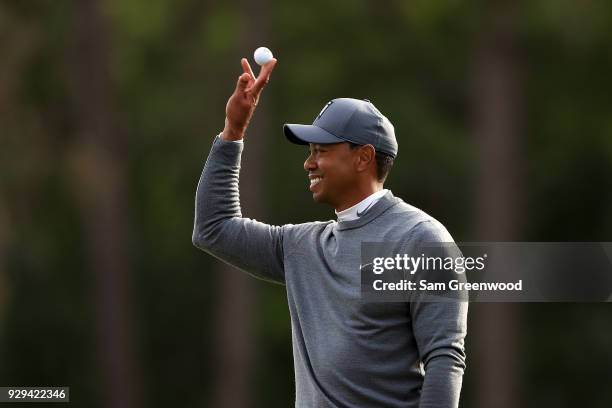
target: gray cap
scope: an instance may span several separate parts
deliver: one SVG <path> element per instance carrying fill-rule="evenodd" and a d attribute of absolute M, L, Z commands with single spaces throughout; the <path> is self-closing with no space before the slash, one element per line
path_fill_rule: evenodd
<path fill-rule="evenodd" d="M 327 103 L 315 119 L 312 125 L 292 124 L 284 124 L 283 129 L 284 133 L 288 140 L 297 144 L 306 145 L 310 143 L 327 144 L 345 142 L 350 142 L 360 145 L 370 144 L 374 146 L 375 150 L 388 154 L 395 158 L 398 151 L 398 145 L 395 137 L 394 128 L 390 121 L 367 99 L 362 100 L 350 98 L 336 98 Z"/>

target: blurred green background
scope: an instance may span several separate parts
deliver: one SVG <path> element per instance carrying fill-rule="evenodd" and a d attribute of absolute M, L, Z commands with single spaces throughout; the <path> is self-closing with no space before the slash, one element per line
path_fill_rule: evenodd
<path fill-rule="evenodd" d="M 226 267 L 191 245 L 195 187 L 214 136 L 223 129 L 225 104 L 241 71 L 239 60 L 265 44 L 279 60 L 247 134 L 241 182 L 244 214 L 276 225 L 334 218 L 333 208 L 313 204 L 302 165 L 307 150 L 284 141 L 282 123 L 310 123 L 328 100 L 337 97 L 368 98 L 394 123 L 400 149 L 386 188 L 442 221 L 457 241 L 612 241 L 612 2 L 552 0 L 508 1 L 330 1 L 93 0 L 0 1 L 0 386 L 70 385 L 73 407 L 289 407 L 294 400 L 291 330 L 284 287 L 259 281 Z M 609 407 L 612 400 L 612 310 L 608 304 L 533 304 L 471 304 L 467 344 L 468 363 L 462 394 L 462 407 Z"/>

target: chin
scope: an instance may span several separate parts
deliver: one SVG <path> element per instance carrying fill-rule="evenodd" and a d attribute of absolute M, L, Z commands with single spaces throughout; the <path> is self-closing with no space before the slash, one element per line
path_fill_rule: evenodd
<path fill-rule="evenodd" d="M 334 207 L 334 205 L 332 201 L 329 196 L 319 193 L 313 193 L 313 200 L 315 203 L 322 204 L 328 204 Z"/>
<path fill-rule="evenodd" d="M 327 201 L 326 196 L 320 193 L 313 193 L 313 201 L 317 203 L 326 203 Z"/>

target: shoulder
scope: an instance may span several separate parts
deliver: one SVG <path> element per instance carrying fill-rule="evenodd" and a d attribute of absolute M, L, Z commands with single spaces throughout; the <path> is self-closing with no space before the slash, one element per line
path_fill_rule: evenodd
<path fill-rule="evenodd" d="M 417 242 L 454 242 L 453 238 L 444 225 L 431 216 L 430 218 L 422 221 L 417 224 L 409 231 L 410 239 L 411 239 Z"/>
<path fill-rule="evenodd" d="M 403 238 L 420 242 L 454 242 L 453 237 L 442 223 L 431 215 L 421 209 L 409 204 L 398 198 L 398 203 L 385 216 L 395 219 L 394 223 L 402 230 L 401 234 Z"/>

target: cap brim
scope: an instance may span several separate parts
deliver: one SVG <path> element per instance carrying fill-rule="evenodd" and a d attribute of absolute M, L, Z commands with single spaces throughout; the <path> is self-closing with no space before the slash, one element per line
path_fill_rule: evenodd
<path fill-rule="evenodd" d="M 283 131 L 286 137 L 290 142 L 301 145 L 306 145 L 310 143 L 329 144 L 345 142 L 345 140 L 339 138 L 319 127 L 314 125 L 290 124 L 285 124 L 283 127 Z"/>

